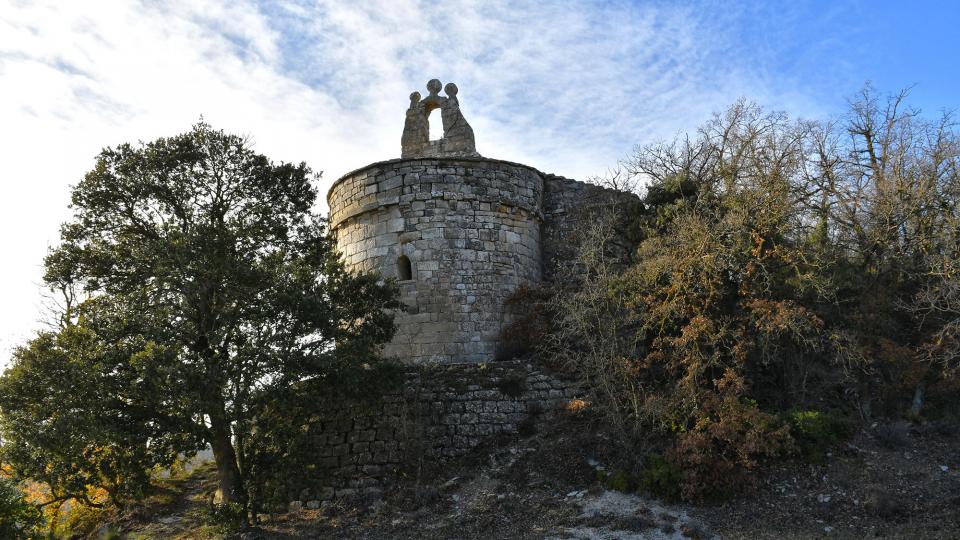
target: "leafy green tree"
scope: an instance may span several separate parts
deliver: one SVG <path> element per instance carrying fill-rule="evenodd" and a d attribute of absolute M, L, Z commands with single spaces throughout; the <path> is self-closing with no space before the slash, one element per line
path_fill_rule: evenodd
<path fill-rule="evenodd" d="M 103 327 L 103 317 L 116 324 L 115 318 L 89 314 L 95 304 L 104 304 L 104 296 L 85 305 L 80 323 L 69 325 L 57 332 L 44 332 L 27 345 L 15 350 L 12 365 L 0 380 L 0 428 L 3 434 L 2 456 L 19 478 L 33 479 L 47 485 L 50 492 L 45 504 L 59 504 L 74 499 L 88 506 L 99 507 L 105 502 L 92 487 L 104 490 L 114 504 L 120 505 L 140 497 L 148 485 L 151 469 L 156 466 L 169 467 L 179 452 L 193 452 L 200 448 L 202 439 L 193 424 L 188 410 L 180 408 L 182 401 L 173 400 L 169 351 L 139 334 L 122 335 Z"/>
<path fill-rule="evenodd" d="M 201 122 L 188 133 L 139 145 L 124 144 L 101 152 L 93 169 L 72 191 L 73 218 L 62 227 L 62 242 L 46 259 L 46 280 L 54 289 L 83 291 L 89 299 L 68 311 L 65 326 L 56 335 L 43 334 L 19 351 L 0 385 L 0 410 L 13 421 L 5 423 L 5 440 L 21 440 L 25 460 L 51 450 L 67 466 L 66 479 L 78 474 L 72 492 L 85 482 L 101 485 L 105 463 L 163 465 L 177 453 L 208 443 L 215 457 L 219 481 L 218 498 L 225 503 L 244 503 L 248 470 L 243 449 L 249 447 L 255 404 L 310 380 L 377 360 L 378 347 L 393 336 L 392 309 L 399 307 L 395 288 L 374 275 L 347 273 L 321 218 L 311 212 L 317 195 L 314 175 L 306 165 L 276 164 L 251 150 L 245 139 L 216 130 Z M 86 439 L 66 425 L 67 441 L 51 440 L 45 427 L 72 423 L 90 433 Z M 135 495 L 133 476 L 111 465 L 128 492 Z M 85 466 L 80 457 L 101 452 Z M 29 421 L 43 427 L 31 431 Z"/>
<path fill-rule="evenodd" d="M 32 504 L 25 500 L 24 493 L 12 479 L 4 476 L 0 476 L 0 537 L 13 540 L 41 538 L 37 532 L 42 520 L 41 512 Z"/>

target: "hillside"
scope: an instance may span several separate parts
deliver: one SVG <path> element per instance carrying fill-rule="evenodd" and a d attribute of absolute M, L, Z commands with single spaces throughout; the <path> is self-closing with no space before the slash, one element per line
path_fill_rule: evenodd
<path fill-rule="evenodd" d="M 594 431 L 588 417 L 568 417 L 548 431 L 526 438 L 504 438 L 483 447 L 461 461 L 403 480 L 380 496 L 333 501 L 318 508 L 296 508 L 283 515 L 264 516 L 258 526 L 246 531 L 231 531 L 211 525 L 205 497 L 214 487 L 211 468 L 200 468 L 192 475 L 167 486 L 178 490 L 176 498 L 153 503 L 125 517 L 118 524 L 127 538 L 232 538 L 255 539 L 318 538 L 608 539 L 757 538 L 956 538 L 960 533 L 960 436 L 954 426 L 942 423 L 909 426 L 904 424 L 866 426 L 849 441 L 823 455 L 822 463 L 787 462 L 761 470 L 756 488 L 721 505 L 668 504 L 640 493 L 623 493 L 598 480 L 599 470 L 615 470 L 617 458 L 608 452 L 608 435 Z"/>

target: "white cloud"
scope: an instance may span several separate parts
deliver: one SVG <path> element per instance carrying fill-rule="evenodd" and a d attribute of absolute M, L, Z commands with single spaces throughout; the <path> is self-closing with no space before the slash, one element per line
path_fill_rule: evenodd
<path fill-rule="evenodd" d="M 78 182 L 101 147 L 183 132 L 201 116 L 218 128 L 252 135 L 258 150 L 278 160 L 302 161 L 325 171 L 323 191 L 340 174 L 370 162 L 397 157 L 407 95 L 433 77 L 459 84 L 461 104 L 476 133 L 481 154 L 530 164 L 546 171 L 576 177 L 599 174 L 639 144 L 692 127 L 743 94 L 802 113 L 816 110 L 801 89 L 788 92 L 762 71 L 723 53 L 733 45 L 722 24 L 692 8 L 608 3 L 426 2 L 415 1 L 286 3 L 263 5 L 245 2 L 205 3 L 184 0 L 164 3 L 100 2 L 0 3 L 0 157 L 4 166 L 0 187 L 0 220 L 5 258 L 0 268 L 0 351 L 22 340 L 38 326 L 41 266 L 46 249 L 57 242 L 59 223 L 68 218 L 69 185 Z"/>

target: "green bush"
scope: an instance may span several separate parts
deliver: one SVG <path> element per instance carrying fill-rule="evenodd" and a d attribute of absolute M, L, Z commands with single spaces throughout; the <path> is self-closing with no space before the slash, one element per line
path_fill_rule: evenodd
<path fill-rule="evenodd" d="M 598 471 L 598 479 L 603 486 L 607 489 L 626 493 L 635 492 L 639 484 L 636 478 L 630 475 L 620 468 L 611 473 L 607 473 L 604 471 Z"/>
<path fill-rule="evenodd" d="M 806 459 L 821 459 L 826 450 L 850 436 L 853 431 L 854 424 L 849 417 L 842 413 L 835 411 L 801 410 L 794 410 L 787 413 L 791 434 L 802 457 Z"/>
<path fill-rule="evenodd" d="M 641 488 L 661 498 L 672 501 L 681 499 L 681 472 L 679 468 L 657 453 L 650 453 L 646 456 L 645 467 L 641 475 L 640 484 Z"/>
<path fill-rule="evenodd" d="M 213 505 L 207 508 L 203 520 L 204 524 L 213 527 L 224 534 L 228 534 L 239 530 L 242 526 L 247 516 L 246 510 L 243 505 L 233 502 Z"/>

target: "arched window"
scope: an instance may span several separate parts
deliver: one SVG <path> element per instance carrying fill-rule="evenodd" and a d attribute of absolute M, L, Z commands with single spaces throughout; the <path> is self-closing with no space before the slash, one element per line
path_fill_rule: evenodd
<path fill-rule="evenodd" d="M 441 112 L 438 108 L 428 113 L 429 132 L 428 132 L 430 141 L 435 141 L 444 137 L 444 131 L 442 121 Z"/>
<path fill-rule="evenodd" d="M 412 280 L 412 267 L 410 259 L 406 255 L 401 255 L 397 260 L 397 272 L 399 280 Z"/>

